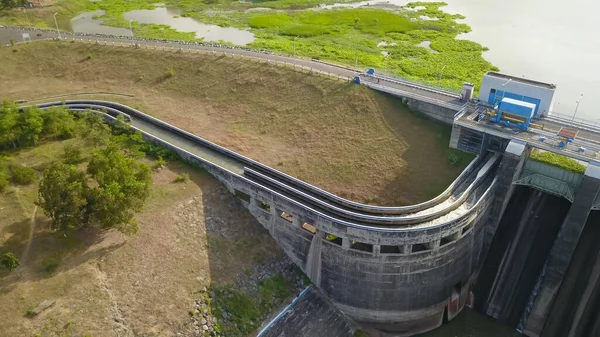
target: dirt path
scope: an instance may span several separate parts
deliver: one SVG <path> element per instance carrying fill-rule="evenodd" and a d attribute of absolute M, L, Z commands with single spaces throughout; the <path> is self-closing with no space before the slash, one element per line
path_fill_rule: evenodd
<path fill-rule="evenodd" d="M 31 221 L 30 225 L 29 240 L 21 258 L 21 266 L 24 265 L 27 259 L 33 240 L 33 236 L 35 228 L 35 222 L 38 206 L 36 205 L 32 213 Z"/>

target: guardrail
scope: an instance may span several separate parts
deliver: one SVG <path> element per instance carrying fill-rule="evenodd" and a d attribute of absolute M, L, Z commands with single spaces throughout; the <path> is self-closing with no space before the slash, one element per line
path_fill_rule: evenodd
<path fill-rule="evenodd" d="M 391 76 L 384 74 L 378 74 L 376 71 L 375 74 L 370 76 L 388 81 L 405 85 L 411 86 L 440 94 L 446 95 L 455 98 L 459 98 L 460 96 L 461 90 L 450 90 L 446 88 L 439 87 L 410 79 L 403 78 L 398 76 Z"/>
<path fill-rule="evenodd" d="M 550 112 L 546 119 L 554 121 L 561 124 L 570 125 L 590 131 L 595 132 L 600 132 L 600 120 L 596 121 L 592 121 L 581 118 L 574 118 L 571 116 L 554 112 Z"/>
<path fill-rule="evenodd" d="M 140 131 L 152 139 L 160 140 L 160 143 L 166 144 L 181 153 L 185 153 L 184 158 L 194 157 L 196 161 L 200 161 L 211 173 L 224 176 L 224 182 L 234 184 L 246 186 L 248 184 L 255 187 L 244 188 L 247 192 L 256 191 L 257 186 L 269 192 L 273 198 L 276 194 L 281 201 L 286 200 L 285 203 L 276 204 L 282 207 L 286 205 L 297 207 L 302 209 L 309 210 L 330 224 L 336 223 L 342 226 L 347 226 L 366 229 L 386 231 L 390 230 L 393 232 L 402 229 L 400 228 L 390 228 L 380 227 L 358 223 L 340 219 L 323 213 L 300 201 L 287 197 L 276 191 L 268 188 L 257 182 L 237 174 L 207 160 L 197 156 L 176 146 L 133 126 L 131 127 Z M 171 132 L 175 134 L 181 133 L 184 138 L 202 139 L 134 109 L 117 103 L 100 101 L 79 101 L 75 103 L 67 101 L 67 104 L 71 103 L 78 107 L 75 109 L 82 109 L 82 105 L 88 104 L 96 110 L 101 111 L 103 110 L 102 104 L 107 104 L 103 107 L 113 110 L 117 110 L 130 116 L 146 119 L 150 123 L 165 127 L 167 132 Z M 426 215 L 417 216 L 419 221 L 426 222 L 441 215 L 439 210 Z M 486 175 L 482 172 L 478 172 L 477 177 L 468 189 L 472 191 L 477 186 L 481 184 Z M 453 204 L 464 201 L 471 196 L 470 192 L 465 191 L 459 199 L 453 202 Z M 55 102 L 53 103 L 39 105 L 45 108 L 62 104 L 62 102 Z M 490 166 L 494 161 L 492 160 L 487 163 L 482 171 L 489 172 Z M 235 152 L 222 148 L 227 151 L 243 157 Z M 425 228 L 438 228 L 438 226 L 428 226 Z M 451 221 L 444 225 L 450 225 L 455 222 Z M 402 228 L 410 233 L 410 228 Z"/>
<path fill-rule="evenodd" d="M 376 90 L 387 92 L 393 94 L 400 94 L 405 97 L 410 98 L 416 99 L 422 101 L 431 103 L 449 109 L 458 111 L 462 109 L 463 104 L 456 104 L 443 101 L 426 96 L 417 94 L 391 87 L 379 84 L 368 82 L 360 82 L 363 84 Z"/>

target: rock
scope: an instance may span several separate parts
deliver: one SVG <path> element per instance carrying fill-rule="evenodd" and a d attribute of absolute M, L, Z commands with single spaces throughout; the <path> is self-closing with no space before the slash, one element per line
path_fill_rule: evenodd
<path fill-rule="evenodd" d="M 200 320 L 200 324 L 205 325 L 207 325 L 208 322 L 207 321 L 205 318 L 203 318 Z"/>
<path fill-rule="evenodd" d="M 204 331 L 208 331 L 209 329 L 210 328 L 206 325 L 202 325 L 202 330 Z"/>
<path fill-rule="evenodd" d="M 207 292 L 207 288 L 205 287 L 203 287 L 199 290 L 203 293 L 206 293 Z"/>
<path fill-rule="evenodd" d="M 39 314 L 49 308 L 53 306 L 56 302 L 56 300 L 46 300 L 42 302 L 31 312 L 32 317 L 33 316 L 35 316 Z"/>

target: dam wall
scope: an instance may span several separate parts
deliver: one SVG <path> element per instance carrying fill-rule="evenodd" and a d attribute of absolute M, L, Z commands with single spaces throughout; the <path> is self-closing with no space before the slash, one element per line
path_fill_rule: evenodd
<path fill-rule="evenodd" d="M 472 192 L 465 205 L 440 218 L 407 226 L 376 226 L 346 221 L 314 209 L 309 205 L 274 191 L 263 185 L 200 157 L 146 131 L 138 129 L 145 139 L 172 150 L 185 160 L 204 169 L 223 183 L 270 233 L 279 245 L 341 312 L 362 326 L 401 336 L 430 330 L 442 324 L 444 318 L 451 319 L 462 310 L 467 300 L 474 273 L 481 263 L 480 255 L 490 202 L 494 199 L 495 182 L 491 176 L 486 178 Z M 175 134 L 181 130 L 164 123 L 161 127 Z M 145 116 L 138 112 L 137 119 Z"/>
<path fill-rule="evenodd" d="M 512 141 L 507 148 L 499 167 L 496 200 L 491 210 L 487 238 L 491 239 L 488 253 L 477 278 L 475 289 L 475 309 L 521 331 L 528 336 L 557 337 L 589 337 L 600 331 L 596 323 L 600 297 L 594 297 L 598 294 L 600 266 L 597 249 L 590 248 L 589 237 L 600 239 L 590 227 L 592 223 L 598 224 L 598 201 L 600 193 L 600 167 L 598 162 L 590 162 L 585 174 L 577 174 L 527 159 L 528 153 L 527 147 Z M 589 236 L 581 234 L 587 231 Z"/>

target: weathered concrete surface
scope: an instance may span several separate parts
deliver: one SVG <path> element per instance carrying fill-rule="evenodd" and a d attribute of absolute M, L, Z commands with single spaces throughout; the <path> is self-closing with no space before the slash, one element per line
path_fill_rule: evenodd
<path fill-rule="evenodd" d="M 266 329 L 259 333 L 258 337 L 349 337 L 353 336 L 354 329 L 350 326 L 350 321 L 336 308 L 327 299 L 317 288 L 312 287 L 301 294 L 297 300 L 284 310 L 283 314 L 275 319 Z"/>
<path fill-rule="evenodd" d="M 459 111 L 455 108 L 444 107 L 434 104 L 411 98 L 404 98 L 409 108 L 413 110 L 418 111 L 434 119 L 451 125 L 454 121 L 454 115 Z"/>
<path fill-rule="evenodd" d="M 575 194 L 574 201 L 555 240 L 550 253 L 546 262 L 545 274 L 540 275 L 539 284 L 539 292 L 532 296 L 533 305 L 530 313 L 524 317 L 525 324 L 522 330 L 530 336 L 540 336 L 545 323 L 555 301 L 558 292 L 569 266 L 593 204 L 600 190 L 600 179 L 594 177 L 593 171 L 597 169 L 598 165 L 592 161 L 588 167 Z"/>
<path fill-rule="evenodd" d="M 496 191 L 494 195 L 494 200 L 489 211 L 489 220 L 486 226 L 486 230 L 483 248 L 484 257 L 490 246 L 497 229 L 499 223 L 512 194 L 514 187 L 513 182 L 517 180 L 520 175 L 522 169 L 525 161 L 531 152 L 531 149 L 526 147 L 523 143 L 517 140 L 512 140 L 507 147 L 497 171 L 497 178 Z"/>

